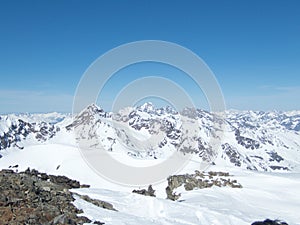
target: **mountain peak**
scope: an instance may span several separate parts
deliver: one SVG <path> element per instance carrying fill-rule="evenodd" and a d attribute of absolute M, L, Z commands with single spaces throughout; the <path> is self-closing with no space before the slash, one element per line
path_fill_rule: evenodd
<path fill-rule="evenodd" d="M 76 127 L 81 124 L 88 124 L 92 122 L 96 119 L 100 117 L 104 117 L 105 118 L 109 116 L 109 113 L 107 113 L 101 108 L 94 103 L 92 103 L 85 108 L 75 117 L 73 122 L 65 128 L 70 129 L 73 127 Z"/>
<path fill-rule="evenodd" d="M 147 102 L 142 105 L 136 108 L 139 110 L 145 112 L 153 112 L 155 109 L 155 107 L 152 102 Z"/>
<path fill-rule="evenodd" d="M 93 103 L 89 105 L 83 110 L 85 111 L 96 112 L 103 111 L 101 112 L 105 111 L 100 107 L 98 106 L 94 103 Z"/>

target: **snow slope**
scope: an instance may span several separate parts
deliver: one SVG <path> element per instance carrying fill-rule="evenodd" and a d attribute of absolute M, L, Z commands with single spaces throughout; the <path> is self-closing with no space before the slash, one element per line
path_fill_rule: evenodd
<path fill-rule="evenodd" d="M 96 219 L 102 218 L 108 224 L 137 224 L 141 221 L 145 224 L 201 224 L 230 225 L 234 224 L 245 225 L 251 224 L 254 220 L 263 220 L 267 217 L 270 218 L 283 219 L 290 224 L 300 224 L 298 213 L 300 209 L 299 174 L 292 174 L 286 177 L 279 174 L 273 174 L 262 172 L 242 172 L 236 171 L 236 177 L 245 187 L 241 189 L 221 188 L 216 187 L 208 189 L 196 190 L 188 192 L 183 192 L 179 202 L 172 202 L 166 199 L 141 196 L 136 194 L 119 192 L 100 189 L 90 189 L 76 190 L 75 192 L 82 194 L 88 194 L 89 196 L 111 202 L 121 213 L 117 212 L 108 212 L 105 210 L 100 210 L 76 198 L 75 205 L 80 208 L 87 209 L 83 215 Z M 284 193 L 284 198 L 281 194 Z"/>
<path fill-rule="evenodd" d="M 186 192 L 188 191 L 179 190 L 182 195 L 179 201 L 174 202 L 166 199 L 164 191 L 167 183 L 164 183 L 154 186 L 158 194 L 157 198 L 149 197 L 131 193 L 133 187 L 125 187 L 111 183 L 100 177 L 90 168 L 86 165 L 84 161 L 80 156 L 79 150 L 74 146 L 70 146 L 54 144 L 30 146 L 21 151 L 17 149 L 4 152 L 3 157 L 0 161 L 0 168 L 8 168 L 9 166 L 18 164 L 18 170 L 24 170 L 28 167 L 34 168 L 46 173 L 65 175 L 75 179 L 79 180 L 83 183 L 91 184 L 92 188 L 82 189 L 74 189 L 74 193 L 86 194 L 93 198 L 104 200 L 112 203 L 118 212 L 102 209 L 75 196 L 76 199 L 74 203 L 77 207 L 83 209 L 84 215 L 93 220 L 99 220 L 105 222 L 105 224 L 166 224 L 202 224 L 229 225 L 234 224 L 245 225 L 257 220 L 264 220 L 265 218 L 282 219 L 291 224 L 299 224 L 300 198 L 300 174 L 288 172 L 284 173 L 251 171 L 245 170 L 241 170 L 231 166 L 223 167 L 212 166 L 209 170 L 224 171 L 228 171 L 243 185 L 243 189 L 234 189 L 227 187 L 220 188 L 216 187 Z"/>

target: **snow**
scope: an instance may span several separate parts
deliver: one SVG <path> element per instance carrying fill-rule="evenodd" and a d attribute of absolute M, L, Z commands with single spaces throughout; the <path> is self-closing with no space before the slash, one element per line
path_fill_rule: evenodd
<path fill-rule="evenodd" d="M 243 189 L 234 189 L 227 187 L 220 188 L 216 187 L 186 192 L 182 188 L 175 191 L 181 193 L 181 198 L 175 202 L 166 199 L 165 190 L 166 182 L 153 186 L 157 193 L 157 198 L 149 197 L 131 193 L 134 187 L 126 187 L 111 183 L 101 177 L 85 164 L 80 155 L 80 151 L 74 146 L 58 144 L 47 144 L 43 145 L 28 146 L 23 150 L 13 149 L 2 151 L 4 157 L 0 159 L 0 168 L 7 168 L 11 165 L 19 165 L 18 171 L 24 170 L 28 167 L 34 168 L 46 173 L 66 175 L 83 183 L 92 184 L 91 188 L 79 189 L 73 189 L 74 193 L 89 195 L 92 198 L 103 200 L 112 203 L 118 212 L 103 209 L 84 201 L 75 195 L 74 205 L 83 210 L 83 214 L 93 220 L 98 220 L 110 224 L 161 224 L 165 225 L 176 224 L 204 224 L 227 225 L 236 224 L 243 225 L 250 224 L 254 221 L 268 218 L 284 220 L 290 224 L 299 224 L 300 198 L 300 173 L 274 173 L 242 170 L 229 166 L 222 165 L 208 168 L 212 170 L 220 171 L 228 171 L 243 185 Z"/>
<path fill-rule="evenodd" d="M 64 113 L 52 112 L 50 113 L 29 113 L 13 114 L 1 115 L 1 116 L 10 118 L 13 121 L 19 119 L 21 119 L 27 122 L 34 123 L 44 122 L 48 123 L 52 123 L 54 124 L 59 122 L 63 120 L 67 117 L 71 117 L 70 113 Z"/>
<path fill-rule="evenodd" d="M 100 219 L 107 224 L 139 224 L 139 219 L 147 219 L 143 224 L 201 224 L 232 225 L 230 224 L 248 225 L 257 220 L 263 220 L 267 218 L 280 219 L 284 220 L 290 224 L 299 224 L 300 196 L 299 188 L 300 182 L 300 174 L 290 174 L 287 176 L 280 174 L 240 171 L 236 171 L 236 179 L 244 185 L 242 189 L 223 188 L 215 187 L 207 189 L 196 190 L 188 192 L 183 192 L 179 202 L 174 202 L 161 198 L 153 198 L 130 193 L 119 192 L 102 189 L 80 189 L 73 191 L 80 194 L 88 195 L 93 198 L 111 202 L 119 212 L 109 212 L 103 209 L 92 211 L 85 211 L 85 208 L 91 208 L 81 200 L 77 198 L 75 202 L 76 206 L 83 209 L 85 215 L 91 218 L 95 218 Z M 129 222 L 132 218 L 136 218 L 138 220 Z"/>

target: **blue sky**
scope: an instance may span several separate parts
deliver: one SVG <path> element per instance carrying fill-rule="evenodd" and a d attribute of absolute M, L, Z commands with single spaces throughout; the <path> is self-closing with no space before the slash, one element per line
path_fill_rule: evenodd
<path fill-rule="evenodd" d="M 227 108 L 262 110 L 287 110 L 300 109 L 300 1 L 267 0 L 261 1 L 160 1 L 60 1 L 30 1 L 1 0 L 0 7 L 0 112 L 35 112 L 58 111 L 67 112 L 72 110 L 72 100 L 78 83 L 84 72 L 93 61 L 109 50 L 123 44 L 134 41 L 154 39 L 173 42 L 188 48 L 200 56 L 213 71 L 223 91 Z M 110 86 L 99 100 L 105 106 L 120 85 L 130 78 L 112 79 Z M 198 99 L 198 94 L 194 93 L 193 98 Z M 138 77 L 139 73 L 132 76 Z"/>

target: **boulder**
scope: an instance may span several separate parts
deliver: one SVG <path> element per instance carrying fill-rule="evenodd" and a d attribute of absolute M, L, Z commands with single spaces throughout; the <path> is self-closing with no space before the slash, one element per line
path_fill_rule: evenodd
<path fill-rule="evenodd" d="M 267 219 L 263 221 L 258 221 L 251 224 L 252 225 L 288 225 L 287 223 L 279 220 L 273 220 Z"/>
<path fill-rule="evenodd" d="M 155 192 L 155 191 L 152 186 L 153 185 L 149 185 L 147 191 L 146 189 L 134 190 L 131 192 L 147 196 L 156 197 Z"/>

